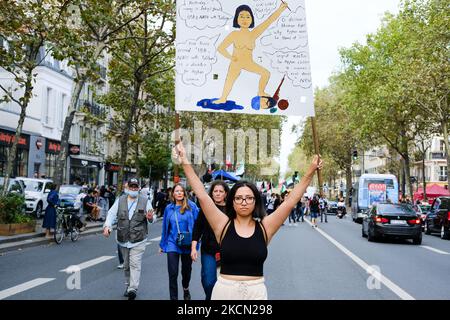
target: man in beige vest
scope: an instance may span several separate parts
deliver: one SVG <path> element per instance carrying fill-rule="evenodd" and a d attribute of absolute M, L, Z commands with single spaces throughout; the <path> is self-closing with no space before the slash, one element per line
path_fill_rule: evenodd
<path fill-rule="evenodd" d="M 127 287 L 124 294 L 130 300 L 135 300 L 140 278 L 142 257 L 145 250 L 148 230 L 147 221 L 152 222 L 153 218 L 153 209 L 149 200 L 145 197 L 139 197 L 139 184 L 137 179 L 132 178 L 128 182 L 125 194 L 118 198 L 110 209 L 104 225 L 103 233 L 105 237 L 109 236 L 112 230 L 112 225 L 117 222 L 117 242 L 121 250 L 124 260 L 124 269 Z"/>

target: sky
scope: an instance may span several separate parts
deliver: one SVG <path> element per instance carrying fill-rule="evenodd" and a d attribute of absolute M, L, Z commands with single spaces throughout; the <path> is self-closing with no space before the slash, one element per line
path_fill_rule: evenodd
<path fill-rule="evenodd" d="M 356 42 L 365 43 L 366 35 L 370 33 L 375 33 L 381 24 L 381 20 L 385 12 L 398 13 L 399 0 L 306 0 L 306 15 L 308 32 L 313 88 L 324 87 L 328 84 L 328 79 L 334 71 L 340 70 L 339 48 L 349 47 Z M 281 178 L 288 169 L 288 158 L 299 136 L 292 133 L 291 129 L 292 125 L 303 121 L 301 117 L 289 117 L 287 122 L 284 126 L 281 141 L 280 162 Z"/>

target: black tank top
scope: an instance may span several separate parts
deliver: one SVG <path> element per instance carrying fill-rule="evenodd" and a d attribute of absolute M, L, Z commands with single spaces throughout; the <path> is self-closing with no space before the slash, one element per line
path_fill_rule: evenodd
<path fill-rule="evenodd" d="M 230 224 L 222 241 L 221 246 L 221 274 L 231 275 L 254 276 L 263 276 L 263 265 L 268 253 L 266 242 L 263 232 L 262 225 L 257 221 L 255 225 L 255 230 L 252 236 L 248 238 L 241 237 L 237 234 L 234 223 L 234 220 L 231 220 Z"/>

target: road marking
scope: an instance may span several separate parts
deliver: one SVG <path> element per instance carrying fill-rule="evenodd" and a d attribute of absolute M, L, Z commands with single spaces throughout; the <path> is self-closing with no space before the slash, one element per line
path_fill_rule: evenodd
<path fill-rule="evenodd" d="M 149 241 L 160 241 L 161 239 L 161 237 L 157 237 L 157 238 L 150 239 Z"/>
<path fill-rule="evenodd" d="M 55 280 L 55 278 L 36 278 L 36 279 L 29 281 L 13 287 L 0 291 L 0 300 L 4 299 L 8 297 L 28 290 L 33 288 L 51 281 Z"/>
<path fill-rule="evenodd" d="M 402 289 L 390 280 L 381 273 L 372 273 L 373 267 L 370 266 L 364 261 L 354 254 L 325 232 L 317 227 L 316 231 L 318 232 L 333 244 L 340 250 L 349 257 L 362 268 L 373 277 L 382 283 L 403 300 L 414 300 L 416 299 Z M 305 219 L 308 224 L 312 225 L 312 223 Z"/>
<path fill-rule="evenodd" d="M 442 251 L 438 249 L 433 248 L 428 246 L 425 246 L 421 245 L 420 247 L 424 248 L 437 253 L 445 255 L 449 255 L 450 253 L 443 251 Z"/>
<path fill-rule="evenodd" d="M 90 267 L 108 260 L 115 258 L 115 256 L 101 256 L 101 257 L 84 262 L 76 265 L 79 269 L 80 270 L 82 270 Z M 60 271 L 61 272 L 67 272 L 67 270 L 71 270 L 70 266 Z"/>

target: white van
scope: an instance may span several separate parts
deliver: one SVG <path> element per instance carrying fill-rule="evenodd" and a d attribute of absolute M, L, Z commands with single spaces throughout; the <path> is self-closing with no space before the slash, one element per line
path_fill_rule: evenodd
<path fill-rule="evenodd" d="M 363 174 L 353 188 L 351 209 L 353 221 L 360 223 L 363 217 L 363 213 L 375 203 L 390 201 L 391 203 L 399 203 L 399 196 L 398 181 L 395 175 L 389 174 Z"/>
<path fill-rule="evenodd" d="M 47 197 L 50 191 L 49 187 L 53 180 L 47 179 L 42 179 L 21 177 L 17 177 L 17 179 L 22 181 L 25 185 L 25 192 L 26 212 L 34 213 L 37 218 L 39 218 L 44 215 L 44 211 L 48 205 L 47 201 Z"/>

